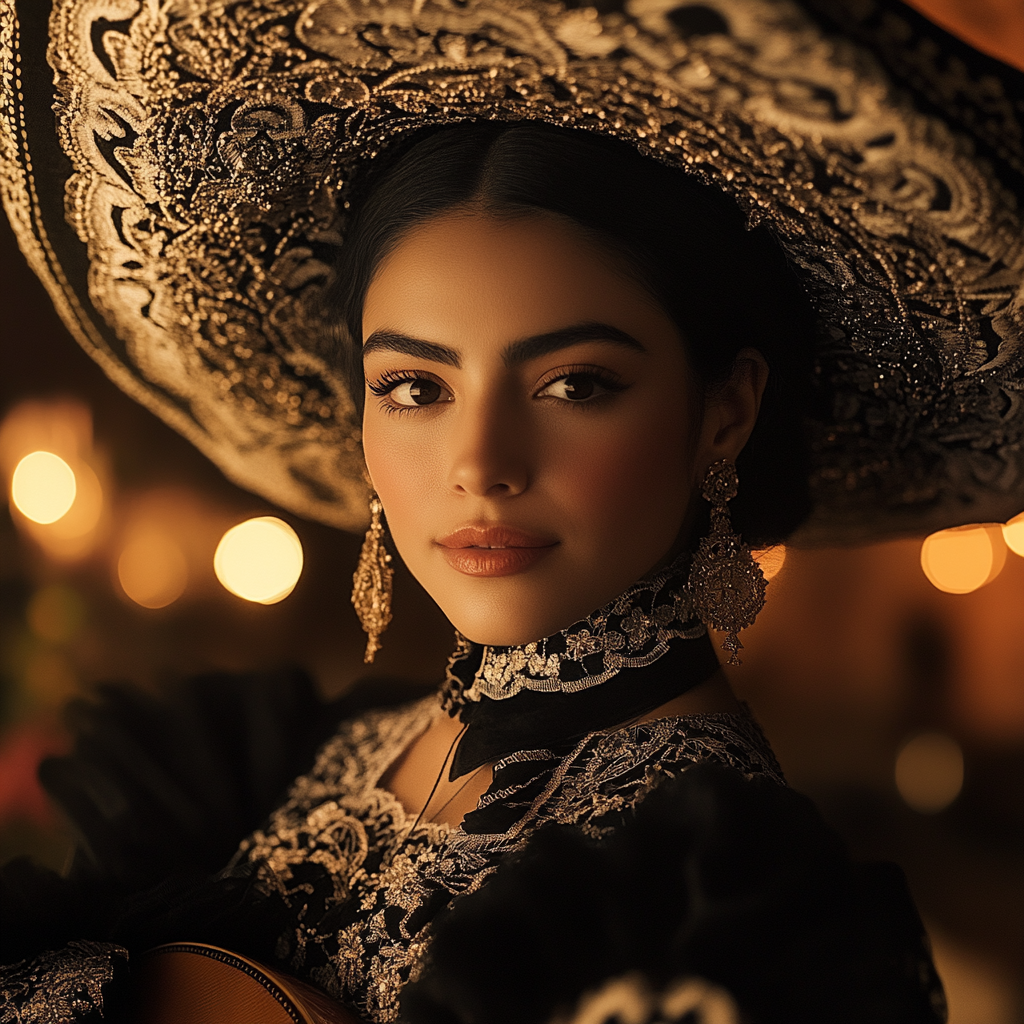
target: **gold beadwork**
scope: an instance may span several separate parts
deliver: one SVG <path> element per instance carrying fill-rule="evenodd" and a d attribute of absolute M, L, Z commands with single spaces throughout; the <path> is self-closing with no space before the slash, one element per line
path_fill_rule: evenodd
<path fill-rule="evenodd" d="M 721 460 L 709 466 L 702 485 L 703 498 L 711 503 L 711 530 L 700 542 L 691 567 L 689 586 L 696 613 L 707 626 L 728 633 L 721 647 L 730 654 L 728 665 L 740 665 L 738 652 L 742 647 L 737 635 L 740 630 L 752 624 L 765 603 L 766 581 L 760 566 L 752 556 L 750 548 L 732 528 L 727 503 L 738 493 L 738 478 L 734 464 L 727 460 Z"/>
<path fill-rule="evenodd" d="M 377 494 L 372 494 L 370 501 L 371 524 L 366 534 L 353 580 L 352 603 L 359 618 L 363 629 L 367 634 L 367 644 L 364 659 L 364 663 L 372 663 L 381 646 L 379 638 L 393 618 L 391 609 L 393 570 L 390 566 L 392 558 L 384 546 L 384 528 L 381 521 L 382 505 Z"/>

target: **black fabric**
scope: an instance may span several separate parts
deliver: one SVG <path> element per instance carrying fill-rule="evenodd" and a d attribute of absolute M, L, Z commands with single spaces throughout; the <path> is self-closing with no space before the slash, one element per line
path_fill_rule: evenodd
<path fill-rule="evenodd" d="M 450 782 L 484 765 L 521 750 L 560 749 L 594 731 L 622 724 L 646 713 L 702 683 L 720 668 L 710 637 L 704 635 L 694 639 L 675 638 L 668 642 L 669 651 L 645 668 L 623 669 L 603 683 L 573 693 L 526 690 L 500 701 L 482 697 L 477 701 L 466 701 L 458 714 L 467 727 L 457 746 L 449 774 Z M 453 669 L 471 674 L 476 668 L 470 660 Z"/>
<path fill-rule="evenodd" d="M 773 782 L 748 779 L 726 768 L 698 766 L 663 784 L 632 813 L 608 815 L 586 830 L 559 826 L 542 830 L 477 893 L 461 898 L 437 918 L 427 972 L 402 1001 L 408 1024 L 546 1024 L 553 1009 L 570 1007 L 581 993 L 624 971 L 639 970 L 656 986 L 682 973 L 698 973 L 733 992 L 752 1023 L 931 1024 L 942 1020 L 941 994 L 918 918 L 897 868 L 851 866 L 837 837 L 824 826 L 810 802 Z M 368 682 L 332 705 L 321 704 L 302 673 L 284 673 L 194 679 L 165 701 L 120 687 L 105 688 L 98 703 L 77 707 L 72 714 L 79 733 L 73 756 L 48 763 L 48 783 L 82 831 L 82 851 L 68 879 L 18 860 L 0 871 L 0 962 L 8 963 L 80 939 L 116 941 L 134 954 L 166 940 L 208 941 L 272 963 L 277 939 L 294 923 L 293 912 L 253 891 L 251 878 L 215 875 L 245 833 L 262 822 L 294 776 L 308 767 L 314 747 L 343 719 L 370 707 L 399 704 L 424 691 L 402 683 Z"/>
<path fill-rule="evenodd" d="M 160 939 L 163 920 L 172 934 L 191 904 L 197 925 L 223 927 L 225 935 L 246 933 L 247 924 L 235 925 L 246 895 L 235 885 L 208 886 L 207 878 L 221 869 L 243 839 L 281 802 L 291 781 L 311 766 L 316 748 L 335 731 L 338 722 L 372 706 L 396 705 L 422 695 L 424 688 L 399 680 L 366 680 L 329 705 L 320 700 L 309 677 L 298 669 L 262 673 L 205 675 L 189 679 L 159 698 L 127 683 L 100 686 L 94 699 L 71 704 L 66 715 L 76 742 L 70 756 L 45 760 L 39 772 L 45 788 L 73 825 L 79 841 L 67 878 L 20 857 L 0 869 L 0 963 L 9 963 L 78 939 Z"/>
<path fill-rule="evenodd" d="M 705 763 L 663 783 L 633 814 L 608 817 L 615 830 L 596 839 L 573 827 L 555 826 L 539 832 L 521 853 L 508 859 L 482 889 L 461 899 L 436 920 L 426 973 L 402 993 L 405 1024 L 547 1024 L 605 981 L 637 971 L 656 992 L 674 979 L 696 976 L 712 981 L 734 995 L 748 1024 L 937 1024 L 945 1019 L 945 1003 L 920 921 L 900 870 L 891 864 L 855 865 L 807 798 L 764 779 L 749 779 L 728 768 Z"/>

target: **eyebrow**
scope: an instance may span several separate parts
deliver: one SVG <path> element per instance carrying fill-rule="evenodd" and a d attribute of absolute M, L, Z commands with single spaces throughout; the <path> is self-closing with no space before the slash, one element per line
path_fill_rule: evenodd
<path fill-rule="evenodd" d="M 603 342 L 646 353 L 644 346 L 628 333 L 611 325 L 598 322 L 586 322 L 511 342 L 504 350 L 502 356 L 505 365 L 511 367 L 580 343 L 589 342 Z M 457 349 L 411 337 L 397 332 L 382 329 L 372 333 L 362 348 L 363 357 L 374 351 L 390 351 L 461 368 L 461 354 Z"/>

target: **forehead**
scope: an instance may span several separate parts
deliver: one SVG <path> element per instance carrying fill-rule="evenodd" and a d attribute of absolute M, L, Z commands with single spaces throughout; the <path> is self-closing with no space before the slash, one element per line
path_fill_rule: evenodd
<path fill-rule="evenodd" d="M 570 324 L 591 321 L 605 322 L 633 334 L 665 329 L 667 317 L 643 286 L 630 275 L 622 259 L 601 246 L 582 229 L 565 218 L 541 213 L 502 218 L 483 212 L 457 211 L 432 218 L 409 231 L 378 269 L 367 292 L 363 317 L 364 339 L 377 329 L 393 330 L 435 342 L 482 347 L 504 345 L 511 339 L 556 330 Z"/>

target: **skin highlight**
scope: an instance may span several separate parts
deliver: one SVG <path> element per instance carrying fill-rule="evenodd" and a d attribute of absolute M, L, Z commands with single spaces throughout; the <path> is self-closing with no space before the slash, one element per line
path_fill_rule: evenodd
<path fill-rule="evenodd" d="M 478 643 L 504 645 L 530 642 L 566 627 L 614 598 L 642 575 L 670 560 L 687 541 L 705 467 L 721 458 L 735 459 L 753 429 L 768 370 L 754 349 L 742 350 L 731 379 L 702 398 L 675 324 L 627 269 L 570 220 L 543 213 L 503 218 L 475 207 L 443 213 L 411 229 L 378 268 L 366 295 L 363 318 L 365 394 L 363 433 L 367 470 L 381 500 L 398 554 L 458 630 Z M 413 814 L 420 812 L 460 723 L 443 716 L 402 754 L 382 780 Z M 721 675 L 644 717 L 729 709 L 736 705 Z M 473 807 L 491 779 L 485 769 L 446 806 L 439 819 L 455 825 Z M 441 807 L 466 780 L 443 779 L 430 806 Z"/>

